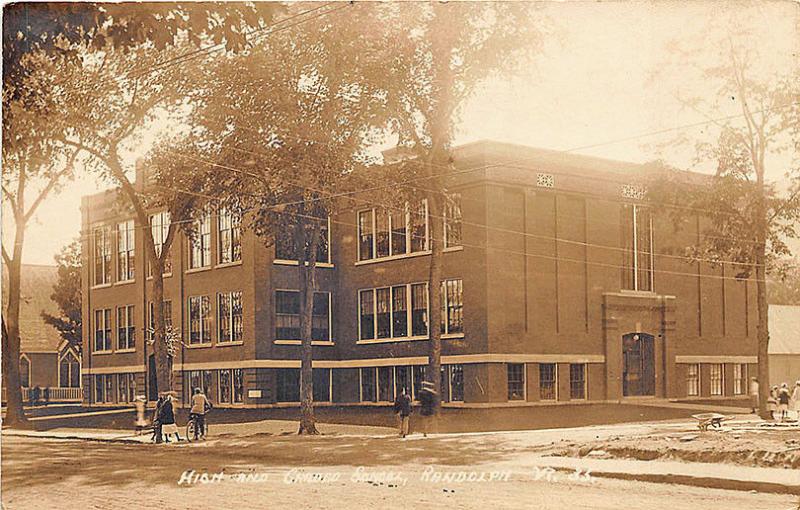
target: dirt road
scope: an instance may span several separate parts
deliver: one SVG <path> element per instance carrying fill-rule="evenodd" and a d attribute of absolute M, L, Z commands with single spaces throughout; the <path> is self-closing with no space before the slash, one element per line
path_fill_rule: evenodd
<path fill-rule="evenodd" d="M 302 438 L 285 436 L 255 438 L 175 446 L 135 445 L 3 437 L 2 475 L 3 505 L 7 509 L 210 508 L 367 508 L 373 505 L 383 508 L 406 508 L 424 503 L 429 508 L 477 508 L 610 509 L 720 510 L 797 509 L 798 503 L 795 497 L 602 479 L 574 475 L 500 470 L 513 448 L 503 448 L 498 439 L 457 441 L 453 438 L 407 441 L 390 438 L 328 437 Z M 471 478 L 473 482 L 459 481 L 459 477 Z"/>

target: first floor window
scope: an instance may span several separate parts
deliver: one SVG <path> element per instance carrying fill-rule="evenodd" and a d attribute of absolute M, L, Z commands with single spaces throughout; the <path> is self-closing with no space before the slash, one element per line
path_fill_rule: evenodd
<path fill-rule="evenodd" d="M 449 366 L 450 376 L 450 401 L 460 402 L 464 400 L 464 389 L 463 366 L 460 364 L 454 364 Z"/>
<path fill-rule="evenodd" d="M 117 308 L 118 345 L 116 349 L 123 350 L 135 348 L 135 336 L 134 313 L 134 305 L 129 305 L 127 306 L 122 306 Z"/>
<path fill-rule="evenodd" d="M 541 363 L 539 366 L 539 382 L 540 400 L 557 400 L 557 365 L 553 363 Z"/>
<path fill-rule="evenodd" d="M 463 287 L 461 279 L 446 280 L 442 282 L 441 289 L 442 312 L 443 316 L 442 327 L 442 334 L 458 334 L 463 333 Z"/>
<path fill-rule="evenodd" d="M 734 364 L 733 367 L 734 374 L 733 375 L 734 379 L 733 380 L 733 391 L 734 395 L 741 395 L 745 394 L 746 389 L 747 369 L 747 364 Z"/>
<path fill-rule="evenodd" d="M 700 396 L 700 369 L 699 364 L 688 364 L 687 367 L 687 396 Z"/>
<path fill-rule="evenodd" d="M 231 403 L 232 390 L 231 385 L 231 370 L 219 370 L 218 373 L 219 403 Z"/>
<path fill-rule="evenodd" d="M 21 387 L 30 387 L 30 362 L 28 358 L 22 355 L 19 362 L 20 378 L 20 383 Z"/>
<path fill-rule="evenodd" d="M 361 401 L 368 402 L 373 402 L 377 400 L 376 387 L 376 370 L 373 366 L 368 368 L 359 368 L 360 380 L 360 387 Z"/>
<path fill-rule="evenodd" d="M 95 402 L 98 403 L 105 402 L 105 384 L 104 375 L 95 375 L 94 379 L 95 383 Z"/>
<path fill-rule="evenodd" d="M 59 362 L 59 387 L 80 387 L 80 363 L 77 358 L 69 349 Z"/>
<path fill-rule="evenodd" d="M 243 401 L 244 388 L 243 375 L 243 369 L 234 369 L 230 372 L 232 372 L 233 390 L 232 395 L 233 399 L 233 403 L 242 403 Z"/>
<path fill-rule="evenodd" d="M 406 393 L 413 398 L 413 391 L 412 380 L 411 367 L 407 366 L 397 366 L 395 369 L 395 386 L 397 394 L 400 394 L 403 389 L 405 389 Z M 385 400 L 392 400 L 391 396 Z"/>
<path fill-rule="evenodd" d="M 218 293 L 217 321 L 219 330 L 218 333 L 218 342 L 221 343 L 242 341 L 242 330 L 243 326 L 242 315 L 242 292 Z"/>
<path fill-rule="evenodd" d="M 524 364 L 511 363 L 507 365 L 508 395 L 508 400 L 524 400 L 525 396 L 525 368 Z"/>
<path fill-rule="evenodd" d="M 720 396 L 724 394 L 723 387 L 724 389 L 724 368 L 722 364 L 710 364 L 710 394 L 713 396 Z"/>
<path fill-rule="evenodd" d="M 111 351 L 112 346 L 112 336 L 111 313 L 111 309 L 103 309 L 99 310 L 95 310 L 95 352 Z"/>
<path fill-rule="evenodd" d="M 413 397 L 416 401 L 419 397 L 419 392 L 422 387 L 422 382 L 426 380 L 426 370 L 427 366 L 423 365 L 416 365 L 412 367 L 413 375 Z"/>
<path fill-rule="evenodd" d="M 316 402 L 331 402 L 331 369 L 325 368 L 312 369 L 313 387 L 313 400 Z"/>
<path fill-rule="evenodd" d="M 570 364 L 570 398 L 578 400 L 586 398 L 586 389 L 585 366 L 584 364 Z"/>
<path fill-rule="evenodd" d="M 202 344 L 211 342 L 210 331 L 210 301 L 208 296 L 194 296 L 189 298 L 189 307 L 190 333 L 189 344 Z"/>
<path fill-rule="evenodd" d="M 105 390 L 104 389 L 105 402 L 113 402 L 114 389 L 113 388 L 113 375 L 109 374 L 104 376 Z"/>
<path fill-rule="evenodd" d="M 121 374 L 117 374 L 118 403 L 129 403 L 134 401 L 135 399 L 136 388 L 135 375 L 131 373 L 125 373 Z"/>
<path fill-rule="evenodd" d="M 300 402 L 300 370 L 292 368 L 281 368 L 277 370 L 277 402 Z"/>
<path fill-rule="evenodd" d="M 202 371 L 189 371 L 188 376 L 189 380 L 187 401 L 190 401 L 195 389 L 200 389 L 207 397 L 211 398 L 213 371 L 209 370 Z"/>
<path fill-rule="evenodd" d="M 377 371 L 378 373 L 378 401 L 392 401 L 394 398 L 394 382 L 393 367 L 378 367 Z"/>

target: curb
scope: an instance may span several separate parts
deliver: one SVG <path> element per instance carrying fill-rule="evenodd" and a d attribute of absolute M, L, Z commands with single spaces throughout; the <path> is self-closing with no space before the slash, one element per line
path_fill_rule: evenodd
<path fill-rule="evenodd" d="M 39 439 L 52 439 L 63 440 L 84 441 L 104 443 L 133 444 L 148 444 L 148 443 L 132 439 L 118 438 L 108 438 L 86 437 L 60 435 L 30 434 L 24 433 L 3 431 L 1 435 L 8 436 L 25 437 Z"/>

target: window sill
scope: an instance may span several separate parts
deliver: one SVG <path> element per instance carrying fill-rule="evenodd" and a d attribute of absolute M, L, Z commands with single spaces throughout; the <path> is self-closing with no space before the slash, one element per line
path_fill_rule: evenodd
<path fill-rule="evenodd" d="M 456 252 L 463 251 L 464 247 L 460 245 L 458 246 L 447 247 L 443 249 L 443 252 Z"/>
<path fill-rule="evenodd" d="M 113 285 L 115 286 L 119 286 L 131 284 L 135 283 L 135 279 L 127 279 L 129 280 L 125 280 L 114 282 Z"/>
<path fill-rule="evenodd" d="M 635 296 L 648 297 L 652 297 L 657 295 L 655 291 L 647 291 L 628 289 L 621 289 L 619 293 Z"/>
<path fill-rule="evenodd" d="M 166 278 L 174 276 L 172 272 L 169 273 L 166 273 L 162 274 L 162 278 Z M 153 280 L 153 276 L 151 275 L 147 277 L 146 280 L 149 281 Z"/>
<path fill-rule="evenodd" d="M 220 347 L 235 346 L 240 346 L 244 344 L 244 342 L 242 341 L 236 341 L 234 342 L 218 342 L 217 341 L 216 346 Z"/>
<path fill-rule="evenodd" d="M 274 340 L 273 344 L 280 345 L 302 345 L 302 340 Z M 312 342 L 312 346 L 333 346 L 335 342 L 331 341 L 320 341 L 314 340 Z"/>
<path fill-rule="evenodd" d="M 356 340 L 356 344 L 373 344 L 390 343 L 428 340 L 428 335 L 424 336 L 401 337 L 391 338 L 369 339 Z"/>
<path fill-rule="evenodd" d="M 403 254 L 377 258 L 356 261 L 354 264 L 356 266 L 365 265 L 389 261 L 406 259 L 429 255 L 432 253 L 429 249 L 425 251 L 415 252 Z"/>
<path fill-rule="evenodd" d="M 464 333 L 450 333 L 446 334 L 442 334 L 441 337 L 443 339 L 456 339 L 463 338 L 465 337 Z"/>
<path fill-rule="evenodd" d="M 125 349 L 118 349 L 113 352 L 117 353 L 135 353 L 137 349 L 133 348 L 127 348 Z"/>
<path fill-rule="evenodd" d="M 278 265 L 295 266 L 299 265 L 298 261 L 294 260 L 278 259 L 274 259 L 272 264 Z M 315 267 L 326 268 L 335 268 L 334 264 L 329 262 L 317 262 Z M 308 263 L 305 264 L 308 265 Z"/>
<path fill-rule="evenodd" d="M 101 351 L 94 351 L 90 353 L 93 355 L 109 355 L 114 353 L 114 351 L 112 350 L 105 350 Z"/>
<path fill-rule="evenodd" d="M 99 289 L 109 288 L 113 286 L 113 283 L 105 283 L 103 284 L 97 284 L 91 287 L 90 290 L 94 290 Z"/>
<path fill-rule="evenodd" d="M 191 349 L 209 348 L 213 347 L 213 343 L 211 342 L 207 342 L 209 343 L 190 344 L 186 344 L 186 348 Z"/>
<path fill-rule="evenodd" d="M 243 261 L 239 260 L 238 261 L 219 263 L 214 266 L 214 268 L 223 268 L 241 266 Z"/>
<path fill-rule="evenodd" d="M 212 270 L 212 266 L 204 266 L 202 267 L 194 268 L 185 270 L 184 273 L 187 274 L 198 273 Z"/>

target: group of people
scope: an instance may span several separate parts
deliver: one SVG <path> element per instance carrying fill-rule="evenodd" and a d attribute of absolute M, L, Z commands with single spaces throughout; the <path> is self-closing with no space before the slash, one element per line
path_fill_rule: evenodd
<path fill-rule="evenodd" d="M 773 418 L 785 421 L 788 419 L 790 409 L 794 411 L 796 420 L 800 420 L 800 380 L 797 380 L 794 389 L 790 390 L 786 382 L 782 383 L 780 387 L 776 385 L 771 388 L 770 395 L 768 399 L 769 409 L 772 412 Z"/>
<path fill-rule="evenodd" d="M 169 443 L 172 436 L 178 441 L 182 440 L 176 423 L 173 394 L 170 392 L 159 395 L 152 417 L 153 439 L 155 443 Z M 205 438 L 205 415 L 213 406 L 200 388 L 195 388 L 191 401 L 192 405 L 190 411 L 189 420 L 194 420 L 195 424 L 194 433 L 194 440 Z M 137 417 L 136 426 L 137 430 L 142 429 L 146 423 L 144 419 L 144 398 L 137 399 Z"/>
<path fill-rule="evenodd" d="M 420 403 L 420 412 L 421 418 L 419 424 L 424 437 L 427 437 L 427 433 L 431 428 L 431 424 L 434 411 L 434 405 L 436 393 L 433 382 L 427 381 L 423 381 L 418 396 Z M 409 434 L 410 428 L 410 416 L 412 413 L 412 400 L 408 392 L 406 387 L 402 387 L 395 400 L 394 405 L 394 410 L 398 417 L 399 437 L 404 438 Z"/>

